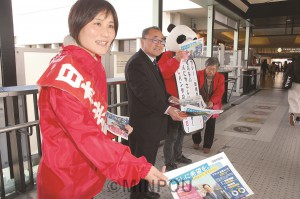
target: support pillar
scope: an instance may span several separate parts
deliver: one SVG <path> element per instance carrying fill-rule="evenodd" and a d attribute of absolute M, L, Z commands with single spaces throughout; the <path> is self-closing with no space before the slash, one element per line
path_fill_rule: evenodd
<path fill-rule="evenodd" d="M 214 19 L 214 7 L 215 6 L 211 5 L 207 7 L 208 11 L 207 24 L 207 40 L 206 51 L 206 55 L 207 57 L 211 57 L 213 54 L 213 41 Z"/>
<path fill-rule="evenodd" d="M 246 28 L 245 43 L 245 50 L 244 59 L 246 63 L 246 67 L 248 70 L 248 65 L 249 49 L 250 33 L 250 26 L 247 26 Z"/>

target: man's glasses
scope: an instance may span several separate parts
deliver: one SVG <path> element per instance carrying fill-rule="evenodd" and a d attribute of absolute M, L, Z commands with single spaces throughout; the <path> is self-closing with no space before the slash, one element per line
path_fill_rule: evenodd
<path fill-rule="evenodd" d="M 216 72 L 217 70 L 217 68 L 211 68 L 207 67 L 206 70 L 210 72 Z"/>
<path fill-rule="evenodd" d="M 165 45 L 166 41 L 157 39 L 156 39 L 142 38 L 145 39 L 150 40 L 153 42 L 151 43 L 158 44 Z"/>

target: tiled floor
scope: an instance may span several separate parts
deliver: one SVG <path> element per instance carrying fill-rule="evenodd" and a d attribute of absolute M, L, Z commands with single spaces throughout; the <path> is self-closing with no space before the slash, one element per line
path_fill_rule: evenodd
<path fill-rule="evenodd" d="M 300 199 L 300 124 L 293 127 L 289 126 L 288 113 L 287 92 L 276 89 L 264 89 L 251 96 L 244 96 L 244 100 L 231 102 L 227 107 L 231 104 L 236 104 L 225 111 L 217 121 L 215 141 L 210 154 L 206 155 L 200 150 L 193 150 L 191 135 L 185 136 L 183 153 L 194 161 L 198 161 L 205 158 L 220 152 L 224 152 L 237 170 L 254 192 L 254 195 L 249 197 L 255 199 Z M 126 189 L 116 186 L 110 182 L 107 182 L 101 194 L 94 197 L 98 199 L 125 199 L 129 198 L 129 194 Z M 159 190 L 162 199 L 167 199 L 172 198 L 170 191 L 166 187 Z M 163 159 L 162 147 L 159 147 L 156 167 L 161 168 L 163 164 Z M 34 192 L 25 196 L 16 198 L 35 198 Z M 273 85 L 276 85 L 276 79 L 280 80 L 279 76 L 273 80 Z"/>
<path fill-rule="evenodd" d="M 224 152 L 244 179 L 254 192 L 254 195 L 248 198 L 259 199 L 300 199 L 300 125 L 293 127 L 289 126 L 288 113 L 287 92 L 279 90 L 282 74 L 277 74 L 274 80 L 267 75 L 266 82 L 262 82 L 262 90 L 251 96 L 244 96 L 239 100 L 230 103 L 235 105 L 225 111 L 217 121 L 215 141 L 210 155 L 206 155 L 200 150 L 193 150 L 191 136 L 185 136 L 183 152 L 195 162 L 220 152 Z M 110 198 L 129 198 L 128 192 L 123 190 L 113 190 L 109 189 L 110 185 L 107 183 L 108 186 L 95 198 L 99 199 Z M 163 158 L 162 147 L 160 147 L 156 167 L 161 168 L 163 164 Z M 168 189 L 160 189 L 161 198 L 167 199 L 172 197 Z"/>

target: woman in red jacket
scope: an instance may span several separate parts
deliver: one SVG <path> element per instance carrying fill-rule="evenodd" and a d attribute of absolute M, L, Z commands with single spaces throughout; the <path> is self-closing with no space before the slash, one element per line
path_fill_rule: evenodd
<path fill-rule="evenodd" d="M 203 98 L 206 103 L 208 108 L 217 110 L 222 108 L 222 97 L 224 93 L 225 89 L 225 80 L 223 75 L 217 72 L 219 66 L 219 62 L 217 58 L 213 57 L 207 59 L 205 63 L 205 69 L 197 72 L 198 81 L 200 92 Z M 215 114 L 206 122 L 205 135 L 204 133 L 203 153 L 209 153 L 213 143 L 215 131 L 215 127 L 216 119 L 219 115 Z M 193 147 L 196 149 L 199 149 L 199 145 L 202 140 L 201 135 L 201 131 L 193 134 L 192 137 L 194 143 Z"/>
<path fill-rule="evenodd" d="M 70 36 L 66 38 L 61 52 L 52 59 L 48 68 L 37 83 L 41 87 L 39 99 L 40 123 L 43 139 L 42 147 L 43 153 L 38 172 L 37 181 L 38 198 L 65 199 L 91 198 L 101 191 L 107 178 L 124 186 L 132 186 L 136 184 L 143 178 L 155 184 L 167 178 L 143 158 L 137 158 L 132 155 L 129 148 L 119 143 L 113 141 L 106 131 L 107 87 L 105 70 L 101 62 L 101 56 L 107 52 L 115 38 L 118 28 L 118 21 L 116 11 L 110 3 L 104 0 L 78 0 L 72 7 L 68 18 Z"/>

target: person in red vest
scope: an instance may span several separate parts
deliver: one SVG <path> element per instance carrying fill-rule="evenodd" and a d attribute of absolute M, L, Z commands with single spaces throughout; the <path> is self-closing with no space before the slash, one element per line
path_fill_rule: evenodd
<path fill-rule="evenodd" d="M 158 62 L 164 81 L 167 91 L 167 92 L 173 97 L 169 99 L 174 102 L 178 102 L 178 90 L 176 82 L 175 73 L 180 65 L 180 61 L 188 58 L 188 51 L 180 50 L 179 45 L 184 43 L 192 41 L 198 37 L 195 32 L 187 26 L 183 25 L 176 25 L 170 24 L 168 27 L 169 34 L 166 40 L 166 47 L 167 51 L 161 54 Z M 182 122 L 172 120 L 169 116 L 168 121 L 168 129 L 163 149 L 165 162 L 166 166 L 166 170 L 169 171 L 177 168 L 177 163 L 189 164 L 192 163 L 192 160 L 184 156 L 182 152 L 182 146 L 184 138 L 185 133 L 183 129 Z"/>
<path fill-rule="evenodd" d="M 222 97 L 225 91 L 225 79 L 222 74 L 217 72 L 219 66 L 219 62 L 217 57 L 211 57 L 206 60 L 205 65 L 205 69 L 197 72 L 198 82 L 201 95 L 207 106 L 207 108 L 217 110 L 222 108 Z M 207 120 L 205 130 L 204 136 L 203 151 L 205 154 L 209 153 L 213 143 L 215 132 L 215 128 L 216 118 L 220 115 L 215 114 Z M 192 137 L 194 143 L 193 147 L 198 150 L 200 147 L 199 145 L 202 140 L 201 135 L 201 131 L 200 131 L 193 134 Z"/>
<path fill-rule="evenodd" d="M 43 137 L 42 144 L 43 155 L 39 167 L 37 177 L 37 186 L 38 198 L 43 199 L 57 198 L 64 199 L 92 198 L 101 191 L 107 178 L 121 185 L 129 187 L 137 184 L 141 179 L 145 179 L 155 185 L 168 179 L 143 157 L 137 158 L 132 155 L 129 148 L 117 142 L 112 141 L 112 137 L 106 130 L 107 92 L 106 74 L 100 58 L 107 52 L 116 36 L 118 28 L 118 19 L 114 7 L 108 2 L 104 0 L 78 0 L 71 8 L 68 21 L 70 36 L 66 37 L 61 51 L 51 61 L 49 66 L 37 83 L 40 87 L 39 103 L 41 132 Z"/>

